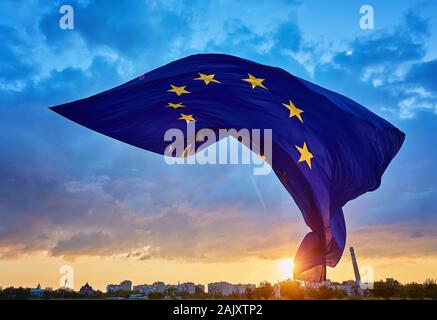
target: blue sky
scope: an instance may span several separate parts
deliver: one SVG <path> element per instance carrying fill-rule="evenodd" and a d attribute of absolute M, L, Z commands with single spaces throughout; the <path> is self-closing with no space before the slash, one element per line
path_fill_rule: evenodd
<path fill-rule="evenodd" d="M 48 107 L 88 96 L 122 83 L 161 65 L 190 54 L 211 52 L 232 54 L 285 69 L 294 74 L 352 98 L 390 121 L 407 134 L 402 150 L 386 172 L 379 190 L 356 199 L 344 208 L 350 235 L 365 256 L 437 256 L 437 175 L 434 165 L 437 155 L 437 15 L 437 3 L 433 1 L 334 1 L 240 1 L 69 1 L 75 10 L 75 30 L 59 29 L 59 8 L 64 2 L 34 0 L 22 2 L 3 0 L 0 5 L 0 147 L 0 257 L 11 259 L 40 252 L 65 257 L 123 255 L 127 257 L 231 261 L 243 257 L 274 258 L 283 257 L 284 249 L 292 255 L 307 229 L 294 203 L 274 175 L 253 177 L 249 166 L 167 166 L 161 157 L 108 138 L 72 123 L 50 111 Z M 372 4 L 375 12 L 375 30 L 359 29 L 359 9 L 362 4 Z"/>

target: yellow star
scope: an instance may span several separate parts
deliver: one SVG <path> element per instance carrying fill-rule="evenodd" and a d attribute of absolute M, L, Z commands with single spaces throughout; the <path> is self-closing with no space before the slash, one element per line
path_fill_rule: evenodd
<path fill-rule="evenodd" d="M 314 158 L 313 154 L 309 151 L 307 147 L 306 142 L 304 142 L 304 144 L 302 148 L 298 146 L 295 146 L 300 153 L 300 157 L 298 161 L 298 162 L 302 162 L 305 161 L 311 170 L 312 166 L 311 161 L 312 158 Z"/>
<path fill-rule="evenodd" d="M 188 115 L 184 114 L 181 113 L 181 117 L 177 120 L 185 120 L 187 124 L 188 123 L 191 121 L 195 121 L 195 119 L 194 119 L 192 114 Z"/>
<path fill-rule="evenodd" d="M 199 75 L 199 77 L 194 79 L 195 80 L 200 80 L 204 81 L 207 86 L 210 82 L 219 83 L 221 83 L 218 80 L 214 79 L 215 75 L 216 74 L 211 74 L 207 75 L 202 73 L 198 73 Z"/>
<path fill-rule="evenodd" d="M 183 94 L 188 94 L 192 92 L 190 92 L 186 90 L 185 91 L 186 86 L 182 86 L 178 87 L 179 86 L 170 85 L 171 87 L 172 88 L 166 91 L 171 92 L 173 92 L 177 94 L 179 96 L 181 96 Z"/>
<path fill-rule="evenodd" d="M 269 90 L 261 83 L 266 79 L 257 78 L 252 75 L 249 72 L 248 74 L 249 78 L 242 79 L 240 80 L 245 81 L 251 84 L 252 85 L 252 89 L 256 88 L 258 86 L 267 90 Z"/>
<path fill-rule="evenodd" d="M 170 107 L 174 109 L 176 109 L 186 107 L 181 103 L 170 103 L 170 101 L 166 107 Z"/>
<path fill-rule="evenodd" d="M 288 104 L 284 103 L 281 104 L 288 109 L 289 109 L 290 113 L 289 117 L 292 118 L 290 117 L 296 116 L 303 124 L 303 120 L 301 115 L 304 111 L 296 107 L 290 99 Z"/>

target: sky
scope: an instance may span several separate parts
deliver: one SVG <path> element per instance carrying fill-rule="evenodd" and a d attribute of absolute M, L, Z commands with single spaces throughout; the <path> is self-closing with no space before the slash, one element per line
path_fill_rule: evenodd
<path fill-rule="evenodd" d="M 75 124 L 49 110 L 51 106 L 86 97 L 123 83 L 166 63 L 196 53 L 227 53 L 284 69 L 293 74 L 350 97 L 389 121 L 406 133 L 404 145 L 383 176 L 381 187 L 350 202 L 344 208 L 348 234 L 346 246 L 354 246 L 359 264 L 372 266 L 376 279 L 393 277 L 403 282 L 421 282 L 430 277 L 437 278 L 437 175 L 434 165 L 437 155 L 437 3 L 433 1 L 357 1 L 353 0 L 323 1 L 308 0 L 248 1 L 93 1 L 89 0 L 67 1 L 74 9 L 74 30 L 64 30 L 59 27 L 59 8 L 67 2 L 2 0 L 0 4 L 0 205 L 0 286 L 59 286 L 61 265 L 71 265 L 74 269 L 75 289 L 87 281 L 96 288 L 104 289 L 107 284 L 129 279 L 136 283 L 192 281 L 202 283 L 221 280 L 253 283 L 282 280 L 290 275 L 284 269 L 308 230 L 296 205 L 274 175 L 253 176 L 251 165 L 167 166 L 162 157 L 114 140 Z M 338 266 L 328 270 L 328 278 L 341 281 L 354 278 L 347 249 Z M 359 25 L 360 7 L 365 4 L 373 5 L 375 18 L 374 30 L 362 30 Z"/>

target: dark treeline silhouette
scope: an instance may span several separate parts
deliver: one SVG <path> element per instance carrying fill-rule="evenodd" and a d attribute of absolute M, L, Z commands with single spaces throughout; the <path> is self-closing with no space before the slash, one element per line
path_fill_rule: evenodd
<path fill-rule="evenodd" d="M 372 291 L 372 295 L 377 298 L 381 298 L 388 299 L 392 298 L 411 299 L 437 299 L 437 281 L 434 279 L 428 279 L 422 284 L 414 283 L 402 284 L 395 280 L 385 281 L 378 281 L 374 283 L 374 288 Z"/>
<path fill-rule="evenodd" d="M 364 297 L 366 299 L 437 299 L 437 281 L 433 279 L 427 279 L 423 284 L 415 283 L 410 283 L 404 284 L 392 279 L 388 279 L 385 281 L 378 281 L 374 283 L 374 288 L 367 291 Z M 118 291 L 106 293 L 99 291 L 94 291 L 92 295 L 82 294 L 74 291 L 61 289 L 55 290 L 46 290 L 42 297 L 31 297 L 31 289 L 27 288 L 16 288 L 10 287 L 8 288 L 0 289 L 0 299 L 115 299 L 138 298 L 142 294 L 137 291 Z M 163 292 L 152 292 L 141 298 L 156 299 L 235 299 L 264 300 L 277 299 L 278 289 L 269 282 L 262 282 L 259 286 L 254 289 L 248 289 L 243 293 L 235 292 L 226 296 L 219 294 L 213 296 L 197 290 L 195 294 L 190 294 L 186 292 L 177 292 L 173 287 Z M 346 299 L 350 298 L 344 290 L 325 286 L 321 286 L 317 288 L 305 287 L 299 281 L 288 280 L 279 283 L 280 299 L 292 299 L 296 300 L 309 299 Z M 361 298 L 359 297 L 352 297 L 355 299 Z"/>
<path fill-rule="evenodd" d="M 344 290 L 331 288 L 324 286 L 317 288 L 308 288 L 303 286 L 300 282 L 288 280 L 283 282 L 280 284 L 281 294 L 281 298 L 286 299 L 300 300 L 301 299 L 343 299 L 348 297 L 346 292 Z"/>

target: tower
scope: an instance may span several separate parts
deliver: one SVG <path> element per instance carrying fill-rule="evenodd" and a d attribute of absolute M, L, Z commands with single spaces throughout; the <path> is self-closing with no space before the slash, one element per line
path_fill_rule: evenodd
<path fill-rule="evenodd" d="M 361 279 L 358 266 L 357 263 L 355 254 L 354 249 L 353 247 L 350 247 L 350 251 L 353 267 L 355 276 L 355 280 L 358 286 L 360 286 L 361 280 Z"/>
<path fill-rule="evenodd" d="M 362 296 L 365 294 L 364 293 L 361 287 L 361 278 L 355 254 L 354 249 L 353 247 L 350 247 L 350 252 L 353 266 L 355 277 L 356 284 L 355 284 L 353 289 L 354 295 L 358 296 Z"/>

